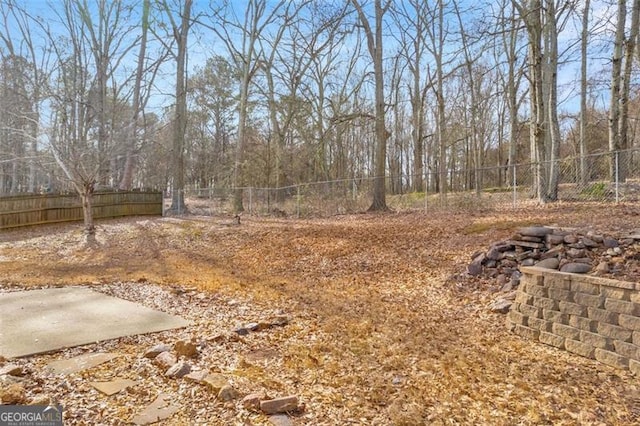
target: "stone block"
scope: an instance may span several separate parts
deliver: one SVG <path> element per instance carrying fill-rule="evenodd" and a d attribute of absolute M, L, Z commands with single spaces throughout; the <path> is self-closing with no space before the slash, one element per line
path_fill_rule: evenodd
<path fill-rule="evenodd" d="M 538 340 L 540 332 L 540 331 L 526 326 L 518 325 L 516 323 L 514 330 L 516 334 L 529 339 L 534 340 Z"/>
<path fill-rule="evenodd" d="M 636 360 L 640 360 L 640 347 L 632 343 L 623 342 L 615 340 L 613 344 L 616 353 L 627 358 Z"/>
<path fill-rule="evenodd" d="M 582 330 L 591 332 L 595 332 L 597 329 L 598 322 L 590 319 L 579 316 L 574 315 L 570 315 L 569 318 L 568 325 L 575 328 Z"/>
<path fill-rule="evenodd" d="M 552 299 L 560 301 L 561 300 L 569 302 L 573 302 L 574 300 L 574 292 L 573 292 L 566 290 L 553 288 L 549 288 L 548 291 L 548 297 Z"/>
<path fill-rule="evenodd" d="M 542 309 L 540 308 L 528 305 L 520 305 L 519 310 L 522 314 L 530 318 L 541 318 Z"/>
<path fill-rule="evenodd" d="M 599 295 L 594 295 L 583 293 L 574 293 L 574 302 L 583 306 L 598 308 L 600 308 L 604 305 L 605 298 Z"/>
<path fill-rule="evenodd" d="M 619 288 L 609 287 L 603 285 L 600 289 L 600 295 L 606 298 L 615 299 L 619 300 L 630 301 L 630 296 L 632 292 L 631 290 Z M 640 303 L 640 301 L 637 302 Z"/>
<path fill-rule="evenodd" d="M 583 317 L 587 316 L 587 307 L 574 303 L 570 302 L 560 301 L 558 305 L 559 311 L 568 314 L 572 315 L 583 316 Z"/>
<path fill-rule="evenodd" d="M 516 303 L 531 305 L 533 301 L 533 296 L 530 295 L 525 292 L 518 289 L 515 300 Z"/>
<path fill-rule="evenodd" d="M 589 345 L 579 341 L 567 339 L 565 342 L 565 349 L 570 352 L 587 358 L 594 359 L 595 357 L 595 348 Z"/>
<path fill-rule="evenodd" d="M 528 317 L 519 312 L 512 310 L 507 314 L 507 315 L 509 322 L 510 320 L 513 324 L 517 324 L 526 326 L 527 324 L 527 319 Z"/>
<path fill-rule="evenodd" d="M 580 330 L 569 326 L 557 323 L 553 323 L 551 329 L 553 333 L 568 339 L 576 340 L 580 340 Z"/>
<path fill-rule="evenodd" d="M 617 325 L 618 321 L 619 314 L 614 312 L 607 311 L 607 310 L 590 307 L 587 310 L 588 318 L 595 320 L 599 322 Z"/>
<path fill-rule="evenodd" d="M 526 287 L 526 292 L 531 295 L 537 297 L 547 297 L 548 295 L 548 290 L 546 287 L 542 286 L 536 285 L 529 283 Z"/>
<path fill-rule="evenodd" d="M 545 320 L 550 321 L 556 323 L 567 324 L 569 319 L 569 315 L 558 311 L 552 310 L 543 309 L 542 314 L 542 316 Z"/>
<path fill-rule="evenodd" d="M 619 313 L 633 316 L 638 314 L 640 310 L 640 305 L 630 302 L 614 299 L 605 299 L 605 303 L 604 305 L 605 309 L 611 311 Z"/>
<path fill-rule="evenodd" d="M 548 276 L 545 280 L 545 285 L 550 289 L 555 289 L 569 291 L 571 290 L 571 280 L 564 277 L 556 276 Z"/>
<path fill-rule="evenodd" d="M 619 325 L 625 328 L 636 331 L 640 331 L 640 316 L 632 316 L 623 314 L 619 314 L 618 321 Z"/>
<path fill-rule="evenodd" d="M 551 331 L 552 322 L 537 318 L 528 318 L 527 322 L 527 326 L 533 329 L 535 329 L 543 331 Z"/>
<path fill-rule="evenodd" d="M 260 402 L 260 408 L 264 413 L 269 414 L 283 413 L 291 411 L 296 411 L 298 408 L 298 400 L 297 396 L 289 396 L 270 400 L 265 400 Z"/>
<path fill-rule="evenodd" d="M 536 307 L 549 310 L 558 310 L 558 301 L 556 300 L 544 297 L 534 297 L 533 304 L 534 307 Z"/>
<path fill-rule="evenodd" d="M 592 283 L 584 282 L 574 278 L 572 281 L 571 288 L 572 291 L 594 295 L 599 295 L 600 291 L 600 286 Z"/>
<path fill-rule="evenodd" d="M 640 303 L 640 291 L 636 290 L 635 291 L 631 291 L 629 295 L 629 300 L 635 303 Z"/>
<path fill-rule="evenodd" d="M 611 343 L 611 340 L 599 334 L 586 331 L 580 331 L 580 338 L 579 340 L 586 344 L 595 348 L 607 349 L 608 350 L 613 350 L 613 347 Z"/>
<path fill-rule="evenodd" d="M 564 349 L 565 338 L 552 333 L 541 331 L 539 337 L 539 341 L 548 345 L 553 346 L 557 348 Z"/>
<path fill-rule="evenodd" d="M 631 359 L 629 361 L 629 370 L 634 374 L 637 376 L 640 375 L 640 361 L 639 361 Z"/>
<path fill-rule="evenodd" d="M 598 348 L 595 348 L 595 359 L 603 363 L 616 368 L 625 369 L 629 369 L 629 360 L 628 358 L 613 352 Z"/>
<path fill-rule="evenodd" d="M 632 342 L 632 331 L 626 329 L 622 327 L 601 322 L 598 325 L 597 331 L 600 335 L 625 342 Z"/>

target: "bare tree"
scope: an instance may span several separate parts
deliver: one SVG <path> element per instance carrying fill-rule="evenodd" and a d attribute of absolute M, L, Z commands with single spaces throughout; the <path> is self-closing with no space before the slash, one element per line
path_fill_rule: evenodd
<path fill-rule="evenodd" d="M 273 4 L 265 0 L 249 0 L 246 5 L 242 19 L 238 19 L 233 3 L 228 3 L 225 8 L 213 11 L 213 15 L 216 20 L 216 25 L 205 25 L 210 29 L 223 41 L 238 71 L 240 78 L 240 90 L 238 108 L 238 125 L 233 177 L 234 195 L 234 211 L 238 213 L 244 211 L 243 198 L 245 182 L 245 153 L 247 146 L 246 134 L 249 109 L 250 87 L 255 76 L 264 63 L 264 54 L 258 42 L 264 33 L 265 29 L 279 19 L 279 13 L 287 2 L 284 0 L 280 0 Z"/>
<path fill-rule="evenodd" d="M 186 67 L 188 34 L 192 25 L 191 14 L 192 0 L 185 0 L 178 13 L 179 23 L 166 1 L 161 4 L 168 18 L 173 38 L 177 46 L 177 51 L 175 55 L 176 67 L 175 103 L 172 144 L 173 150 L 173 157 L 172 172 L 173 176 L 172 189 L 172 201 L 169 211 L 177 213 L 182 213 L 186 211 L 184 198 L 185 162 L 185 137 L 187 122 L 187 114 Z"/>
<path fill-rule="evenodd" d="M 617 97 L 619 98 L 619 121 L 617 124 L 617 130 L 619 142 L 619 149 L 623 151 L 619 153 L 618 164 L 616 168 L 618 172 L 617 179 L 622 182 L 626 181 L 628 169 L 626 150 L 629 148 L 629 137 L 628 133 L 629 127 L 629 99 L 632 82 L 632 69 L 634 57 L 633 57 L 636 47 L 636 41 L 639 35 L 640 19 L 640 0 L 632 0 L 632 8 L 629 34 L 625 41 L 624 65 L 622 71 L 620 86 L 620 91 Z"/>
<path fill-rule="evenodd" d="M 370 211 L 380 211 L 387 210 L 386 199 L 386 162 L 387 140 L 391 133 L 386 129 L 385 116 L 384 74 L 383 63 L 383 18 L 393 2 L 389 0 L 382 6 L 382 0 L 374 0 L 375 28 L 373 28 L 359 0 L 351 0 L 358 14 L 359 20 L 364 29 L 368 48 L 373 62 L 375 86 L 375 127 L 376 139 L 375 172 L 372 204 L 369 208 Z"/>
<path fill-rule="evenodd" d="M 588 82 L 588 56 L 589 25 L 590 5 L 590 0 L 585 0 L 582 15 L 581 42 L 581 68 L 580 91 L 580 118 L 579 141 L 580 163 L 580 182 L 582 186 L 586 185 L 589 179 L 586 161 L 587 152 L 586 147 L 588 110 L 587 112 Z"/>

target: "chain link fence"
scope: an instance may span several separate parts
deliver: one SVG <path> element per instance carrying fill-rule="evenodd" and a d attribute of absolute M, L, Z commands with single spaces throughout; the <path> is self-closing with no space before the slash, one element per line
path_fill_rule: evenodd
<path fill-rule="evenodd" d="M 539 203 L 536 189 L 537 176 L 542 176 L 540 185 L 545 191 L 549 186 L 549 182 L 555 180 L 553 199 L 568 202 L 634 202 L 640 200 L 640 149 L 594 154 L 583 157 L 569 157 L 550 163 L 537 164 L 533 163 L 459 170 L 449 170 L 442 186 L 442 176 L 436 173 L 425 173 L 422 177 L 424 191 L 418 192 L 404 191 L 386 192 L 387 205 L 394 210 L 463 211 L 518 208 Z M 245 214 L 281 217 L 319 217 L 362 212 L 371 205 L 374 177 L 306 183 L 278 188 L 264 188 L 250 187 L 242 188 L 243 207 Z M 185 190 L 185 203 L 189 213 L 199 215 L 228 215 L 234 212 L 234 189 L 208 188 L 191 188 Z M 415 182 L 412 175 L 393 175 L 387 177 L 387 187 L 408 188 Z"/>

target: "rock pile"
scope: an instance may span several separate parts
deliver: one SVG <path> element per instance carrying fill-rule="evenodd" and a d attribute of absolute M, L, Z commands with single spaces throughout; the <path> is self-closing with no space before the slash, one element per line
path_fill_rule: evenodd
<path fill-rule="evenodd" d="M 509 240 L 493 243 L 486 252 L 475 253 L 467 269 L 467 273 L 472 276 L 483 276 L 496 279 L 501 291 L 509 292 L 518 287 L 520 279 L 519 266 L 534 266 L 572 273 L 590 273 L 614 277 L 624 275 L 624 269 L 630 266 L 636 268 L 640 259 L 640 232 L 620 237 L 598 234 L 593 232 L 542 226 L 520 228 Z"/>

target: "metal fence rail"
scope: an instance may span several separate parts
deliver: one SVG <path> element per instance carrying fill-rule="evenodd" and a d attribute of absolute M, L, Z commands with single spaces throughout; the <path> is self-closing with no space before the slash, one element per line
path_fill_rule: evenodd
<path fill-rule="evenodd" d="M 503 166 L 448 171 L 445 192 L 440 191 L 437 172 L 423 174 L 424 190 L 420 192 L 387 193 L 387 204 L 395 210 L 414 209 L 454 211 L 488 208 L 516 208 L 538 203 L 532 188 L 537 164 L 529 163 Z M 567 157 L 554 162 L 542 164 L 542 169 L 549 170 L 552 166 L 557 169 L 558 189 L 557 197 L 558 201 L 585 202 L 631 202 L 640 201 L 640 149 L 594 154 L 584 157 Z M 258 215 L 305 217 L 318 217 L 366 211 L 370 204 L 374 178 L 353 178 L 331 181 L 307 183 L 278 188 L 266 188 L 246 187 L 243 191 L 243 205 L 246 213 Z M 233 189 L 219 188 L 190 188 L 185 190 L 186 206 L 190 213 L 205 215 L 229 214 L 233 212 Z M 413 181 L 413 175 L 396 176 L 387 176 L 389 189 L 391 182 L 402 182 L 397 187 L 409 187 L 408 183 Z"/>
<path fill-rule="evenodd" d="M 0 229 L 4 229 L 43 224 L 77 221 L 83 220 L 82 205 L 78 195 L 73 194 L 57 195 L 48 194 L 42 195 L 30 194 L 4 197 L 0 197 Z M 142 215 L 163 215 L 162 192 L 100 192 L 93 195 L 93 214 L 95 219 Z"/>

